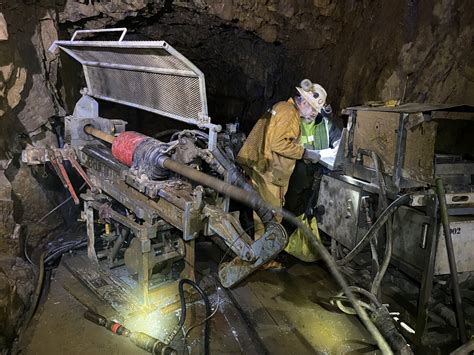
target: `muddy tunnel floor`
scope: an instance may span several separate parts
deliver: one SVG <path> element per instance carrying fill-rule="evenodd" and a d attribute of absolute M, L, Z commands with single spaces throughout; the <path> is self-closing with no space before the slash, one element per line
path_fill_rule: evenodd
<path fill-rule="evenodd" d="M 214 313 L 210 321 L 210 353 L 229 354 L 274 354 L 355 353 L 368 354 L 375 353 L 375 348 L 365 329 L 356 317 L 343 314 L 328 306 L 326 300 L 339 291 L 324 268 L 318 263 L 302 264 L 288 258 L 283 260 L 286 267 L 282 270 L 264 270 L 257 272 L 233 289 L 227 290 L 216 284 L 212 276 L 217 266 L 216 256 L 198 262 L 197 273 L 206 275 L 201 283 L 207 284 L 206 290 Z M 83 314 L 88 308 L 111 319 L 117 319 L 117 314 L 113 308 L 94 294 L 69 271 L 64 258 L 52 275 L 48 293 L 43 299 L 28 329 L 21 336 L 17 349 L 23 354 L 97 354 L 110 353 L 114 354 L 147 353 L 134 345 L 125 337 L 116 335 L 106 329 L 84 319 Z M 161 340 L 165 339 L 178 320 L 178 305 L 161 310 L 155 318 L 147 318 L 148 325 L 140 321 L 130 320 L 123 322 L 130 330 L 150 333 Z M 181 333 L 177 334 L 171 345 L 181 354 L 203 354 L 203 324 L 191 330 L 186 338 L 187 351 Z M 201 322 L 205 317 L 204 303 L 192 297 L 188 303 L 185 329 Z M 198 259 L 219 254 L 213 244 L 205 242 L 198 244 Z"/>

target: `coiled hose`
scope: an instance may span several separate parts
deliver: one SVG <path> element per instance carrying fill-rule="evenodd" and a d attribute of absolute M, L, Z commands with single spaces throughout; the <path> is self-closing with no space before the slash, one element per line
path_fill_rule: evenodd
<path fill-rule="evenodd" d="M 370 304 L 364 303 L 366 302 L 359 301 L 360 305 L 366 309 L 372 312 L 383 304 L 370 292 L 362 288 L 355 286 L 350 286 L 349 289 L 355 293 L 358 293 L 364 296 L 370 300 Z M 354 315 L 358 314 L 352 309 L 354 308 L 347 307 L 343 305 L 343 301 L 348 301 L 346 297 L 344 297 L 343 292 L 341 292 L 331 299 L 331 303 L 335 305 L 343 312 L 347 314 Z"/>

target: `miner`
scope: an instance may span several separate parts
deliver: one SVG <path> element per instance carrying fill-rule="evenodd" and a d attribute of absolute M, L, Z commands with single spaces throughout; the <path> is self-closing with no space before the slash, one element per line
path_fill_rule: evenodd
<path fill-rule="evenodd" d="M 317 163 L 320 158 L 319 150 L 309 147 L 305 148 L 301 141 L 301 127 L 302 121 L 310 122 L 315 120 L 322 111 L 326 100 L 327 94 L 323 87 L 305 78 L 297 89 L 298 95 L 286 101 L 278 102 L 258 120 L 238 154 L 237 161 L 251 178 L 254 187 L 265 201 L 276 207 L 282 207 L 289 182 L 297 161 L 302 159 L 312 163 Z M 255 239 L 258 239 L 263 233 L 264 227 L 256 214 L 254 214 Z"/>

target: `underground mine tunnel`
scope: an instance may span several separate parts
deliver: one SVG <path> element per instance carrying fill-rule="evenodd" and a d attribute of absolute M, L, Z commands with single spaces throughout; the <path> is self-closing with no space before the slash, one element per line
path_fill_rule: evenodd
<path fill-rule="evenodd" d="M 474 349 L 474 9 L 470 0 L 371 1 L 349 0 L 135 0 L 0 0 L 0 354 L 224 354 L 470 354 Z"/>

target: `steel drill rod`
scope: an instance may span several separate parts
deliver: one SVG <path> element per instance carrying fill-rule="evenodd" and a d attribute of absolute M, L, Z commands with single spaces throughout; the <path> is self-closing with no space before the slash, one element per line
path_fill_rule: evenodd
<path fill-rule="evenodd" d="M 198 183 L 211 188 L 221 193 L 245 204 L 251 207 L 255 210 L 263 206 L 261 198 L 255 193 L 251 193 L 233 185 L 227 183 L 219 179 L 204 173 L 185 165 L 172 160 L 166 156 L 161 161 L 162 167 L 188 178 Z"/>
<path fill-rule="evenodd" d="M 93 136 L 109 143 L 112 144 L 115 139 L 115 137 L 102 131 L 97 129 L 90 125 L 88 125 L 84 127 L 84 131 L 89 134 Z"/>
<path fill-rule="evenodd" d="M 265 205 L 257 194 L 252 193 L 227 183 L 212 176 L 208 175 L 188 166 L 174 161 L 165 155 L 160 160 L 160 164 L 164 168 L 186 177 L 201 184 L 212 188 L 219 192 L 236 200 L 246 204 L 255 210 L 264 206 Z M 95 128 L 90 125 L 84 127 L 85 132 L 95 137 L 112 144 L 115 138 L 115 137 Z"/>
<path fill-rule="evenodd" d="M 458 325 L 460 337 L 462 344 L 466 343 L 467 339 L 467 335 L 462 304 L 462 296 L 461 296 L 456 263 L 448 215 L 444 184 L 441 178 L 436 178 L 436 188 L 439 202 L 441 219 L 443 227 L 446 247 L 451 277 L 453 297 L 455 305 L 456 317 Z"/>

